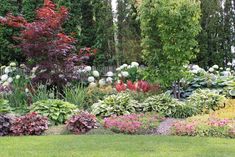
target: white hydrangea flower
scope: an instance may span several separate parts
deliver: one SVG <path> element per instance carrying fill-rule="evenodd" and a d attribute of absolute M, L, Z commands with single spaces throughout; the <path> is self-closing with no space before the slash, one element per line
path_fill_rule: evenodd
<path fill-rule="evenodd" d="M 26 68 L 26 65 L 24 64 L 20 64 L 20 68 Z"/>
<path fill-rule="evenodd" d="M 118 77 L 122 77 L 122 74 L 120 73 L 119 72 Z"/>
<path fill-rule="evenodd" d="M 1 66 L 1 70 L 2 70 L 7 67 L 5 66 Z"/>
<path fill-rule="evenodd" d="M 214 68 L 209 68 L 209 70 L 208 71 L 212 73 L 213 71 L 214 73 Z"/>
<path fill-rule="evenodd" d="M 12 67 L 15 67 L 16 65 L 16 63 L 15 62 L 11 62 L 9 65 Z"/>
<path fill-rule="evenodd" d="M 93 71 L 92 73 L 94 77 L 99 77 L 100 75 L 98 71 Z"/>
<path fill-rule="evenodd" d="M 123 77 L 128 77 L 129 75 L 130 74 L 126 71 L 122 71 L 121 74 Z"/>
<path fill-rule="evenodd" d="M 219 66 L 217 65 L 213 65 L 212 68 L 217 69 L 219 69 Z"/>
<path fill-rule="evenodd" d="M 6 75 L 7 74 L 11 72 L 12 72 L 11 67 L 6 67 L 4 71 Z"/>
<path fill-rule="evenodd" d="M 223 67 L 220 67 L 220 70 L 223 70 Z"/>
<path fill-rule="evenodd" d="M 99 81 L 99 85 L 102 86 L 104 86 L 106 83 L 104 79 L 100 79 Z"/>
<path fill-rule="evenodd" d="M 87 66 L 84 68 L 85 72 L 90 72 L 92 70 L 91 66 Z"/>
<path fill-rule="evenodd" d="M 113 80 L 112 77 L 108 77 L 107 79 L 106 77 L 106 82 L 111 83 L 112 83 Z"/>
<path fill-rule="evenodd" d="M 230 66 L 233 64 L 230 62 L 228 62 L 227 65 Z"/>
<path fill-rule="evenodd" d="M 8 83 L 12 83 L 13 82 L 13 78 L 11 77 L 10 76 L 7 80 Z"/>
<path fill-rule="evenodd" d="M 136 62 L 132 62 L 131 65 L 131 67 L 139 67 L 139 63 Z"/>
<path fill-rule="evenodd" d="M 97 86 L 97 84 L 93 82 L 92 81 L 89 85 L 89 87 L 93 88 Z"/>
<path fill-rule="evenodd" d="M 88 82 L 90 82 L 90 83 L 95 81 L 95 78 L 93 76 L 89 76 L 91 77 L 88 77 Z"/>
<path fill-rule="evenodd" d="M 223 70 L 222 75 L 226 77 L 231 76 L 231 72 L 229 71 L 224 71 Z"/>
<path fill-rule="evenodd" d="M 2 82 L 7 81 L 8 77 L 8 76 L 9 75 L 5 74 L 1 76 L 1 80 Z"/>
<path fill-rule="evenodd" d="M 7 81 L 2 84 L 4 87 L 11 85 L 9 83 L 9 82 L 7 82 Z"/>
<path fill-rule="evenodd" d="M 197 65 L 193 65 L 192 68 L 193 70 L 197 70 L 201 68 Z"/>
<path fill-rule="evenodd" d="M 192 72 L 190 73 L 197 74 L 199 71 L 195 69 L 194 69 L 190 71 Z"/>
<path fill-rule="evenodd" d="M 226 68 L 226 71 L 230 71 L 231 69 L 230 68 Z"/>
<path fill-rule="evenodd" d="M 121 68 L 119 67 L 115 69 L 117 70 L 115 71 L 121 71 Z"/>
<path fill-rule="evenodd" d="M 29 93 L 29 89 L 27 87 L 25 90 L 26 93 Z"/>
<path fill-rule="evenodd" d="M 107 72 L 106 76 L 111 77 L 115 76 L 114 75 L 112 71 L 108 71 L 110 72 Z"/>

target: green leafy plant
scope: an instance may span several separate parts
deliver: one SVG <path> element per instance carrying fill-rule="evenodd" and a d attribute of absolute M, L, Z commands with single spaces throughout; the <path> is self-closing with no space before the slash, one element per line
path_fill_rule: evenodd
<path fill-rule="evenodd" d="M 0 99 L 0 113 L 5 113 L 3 114 L 7 113 L 9 113 L 13 110 L 12 109 L 10 106 L 8 101 L 3 99 Z"/>
<path fill-rule="evenodd" d="M 144 0 L 141 6 L 140 13 L 142 35 L 142 39 L 143 55 L 145 61 L 151 69 L 156 69 L 160 75 L 158 75 L 161 85 L 169 87 L 173 83 L 179 85 L 179 80 L 183 78 L 186 75 L 184 65 L 194 58 L 197 51 L 197 44 L 196 38 L 200 31 L 200 4 L 198 1 L 184 0 Z M 180 97 L 179 92 L 174 92 L 174 96 L 178 98 Z M 173 86 L 173 90 L 176 91 L 176 87 L 178 86 Z"/>
<path fill-rule="evenodd" d="M 44 116 L 48 117 L 55 125 L 62 124 L 74 113 L 77 108 L 75 105 L 68 102 L 65 102 L 61 100 L 56 100 L 48 99 L 50 100 L 45 100 L 39 101 L 33 104 L 31 108 L 31 112 L 35 112 Z"/>
<path fill-rule="evenodd" d="M 162 94 L 153 96 L 152 96 L 148 98 L 144 101 L 142 107 L 143 105 L 143 111 L 146 112 L 150 112 L 155 111 L 163 115 L 168 117 L 172 117 L 176 114 L 177 110 L 178 107 L 179 109 L 179 106 L 183 106 L 184 104 L 185 103 L 181 102 L 176 99 L 172 98 L 169 94 L 165 93 Z"/>
<path fill-rule="evenodd" d="M 133 100 L 132 99 L 129 94 L 125 93 L 117 93 L 119 94 L 107 96 L 104 100 L 99 100 L 99 102 L 94 104 L 91 107 L 93 115 L 94 114 L 103 117 L 108 117 L 112 115 L 121 115 L 128 114 L 136 112 L 136 107 L 138 106 L 138 102 L 137 102 Z"/>
<path fill-rule="evenodd" d="M 193 106 L 197 108 L 199 113 L 209 113 L 210 111 L 214 111 L 219 109 L 225 106 L 224 101 L 225 103 L 226 98 L 222 95 L 219 94 L 215 91 L 214 91 L 207 89 L 199 89 L 195 91 L 194 91 L 192 95 L 188 98 L 187 103 L 188 104 Z"/>
<path fill-rule="evenodd" d="M 81 112 L 77 114 L 72 116 L 66 123 L 67 129 L 72 132 L 76 134 L 82 134 L 87 132 L 93 129 L 97 128 L 97 123 L 96 116 L 87 112 Z"/>

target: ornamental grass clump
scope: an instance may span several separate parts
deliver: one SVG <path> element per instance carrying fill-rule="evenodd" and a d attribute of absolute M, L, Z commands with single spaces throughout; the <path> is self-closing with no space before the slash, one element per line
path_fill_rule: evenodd
<path fill-rule="evenodd" d="M 96 116 L 87 112 L 79 112 L 78 114 L 74 115 L 66 122 L 66 126 L 69 131 L 75 134 L 83 134 L 88 132 L 93 129 L 96 129 L 98 125 L 97 121 Z"/>

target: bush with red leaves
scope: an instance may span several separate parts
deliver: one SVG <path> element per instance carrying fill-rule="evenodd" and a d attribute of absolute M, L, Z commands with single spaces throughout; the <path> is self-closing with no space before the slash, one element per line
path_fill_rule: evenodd
<path fill-rule="evenodd" d="M 3 114 L 0 114 L 0 136 L 5 136 L 10 134 L 10 129 L 12 124 L 13 118 L 13 117 Z"/>
<path fill-rule="evenodd" d="M 36 76 L 33 80 L 33 82 L 38 83 L 43 83 L 48 82 L 54 85 L 62 85 L 68 82 L 69 80 L 74 79 L 74 67 L 82 62 L 82 56 L 72 53 L 76 48 L 72 45 L 75 43 L 75 39 L 66 35 L 61 33 L 63 24 L 67 18 L 69 13 L 67 8 L 63 7 L 63 6 L 58 9 L 54 3 L 50 0 L 44 0 L 44 5 L 36 11 L 36 21 L 32 22 L 29 22 L 21 16 L 14 16 L 11 14 L 7 14 L 6 17 L 0 17 L 0 23 L 16 28 L 20 28 L 20 32 L 19 36 L 13 38 L 21 43 L 18 46 L 22 51 L 27 58 L 29 62 L 28 66 L 31 68 L 38 67 L 36 72 Z"/>
<path fill-rule="evenodd" d="M 97 128 L 97 123 L 96 116 L 91 114 L 87 112 L 81 112 L 76 115 L 72 116 L 66 123 L 67 127 L 68 130 L 76 134 L 80 134 L 85 133 L 91 130 L 92 129 L 93 129 Z"/>
<path fill-rule="evenodd" d="M 149 92 L 158 92 L 160 89 L 160 85 L 149 84 L 147 81 L 140 80 L 136 82 L 133 83 L 133 82 L 129 80 L 128 79 L 127 84 L 125 84 L 121 81 L 120 83 L 116 84 L 115 89 L 116 87 L 117 92 L 122 92 L 127 90 L 127 89 L 131 91 L 140 92 L 146 93 Z"/>
<path fill-rule="evenodd" d="M 41 116 L 36 113 L 32 112 L 34 113 L 29 113 L 25 115 L 15 119 L 11 127 L 11 131 L 13 135 L 17 136 L 28 135 L 41 135 L 44 131 L 48 129 L 48 119 L 45 117 Z"/>

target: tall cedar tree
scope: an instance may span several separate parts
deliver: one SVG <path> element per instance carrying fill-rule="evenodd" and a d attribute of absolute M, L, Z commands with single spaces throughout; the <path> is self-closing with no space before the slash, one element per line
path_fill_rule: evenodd
<path fill-rule="evenodd" d="M 70 52 L 75 49 L 72 44 L 76 41 L 74 39 L 62 33 L 60 33 L 62 30 L 61 26 L 68 17 L 68 11 L 66 7 L 61 7 L 56 11 L 56 5 L 49 0 L 44 0 L 44 5 L 36 11 L 36 18 L 35 22 L 29 22 L 21 16 L 14 16 L 11 14 L 7 14 L 6 17 L 0 17 L 0 23 L 7 25 L 12 27 L 21 29 L 19 36 L 13 38 L 21 42 L 18 46 L 22 51 L 27 58 L 28 64 L 31 68 L 34 67 L 38 67 L 36 72 L 36 76 L 33 80 L 33 82 L 49 82 L 54 85 L 60 86 L 62 85 L 72 78 L 73 69 L 76 61 L 77 63 L 80 59 L 78 56 Z"/>

